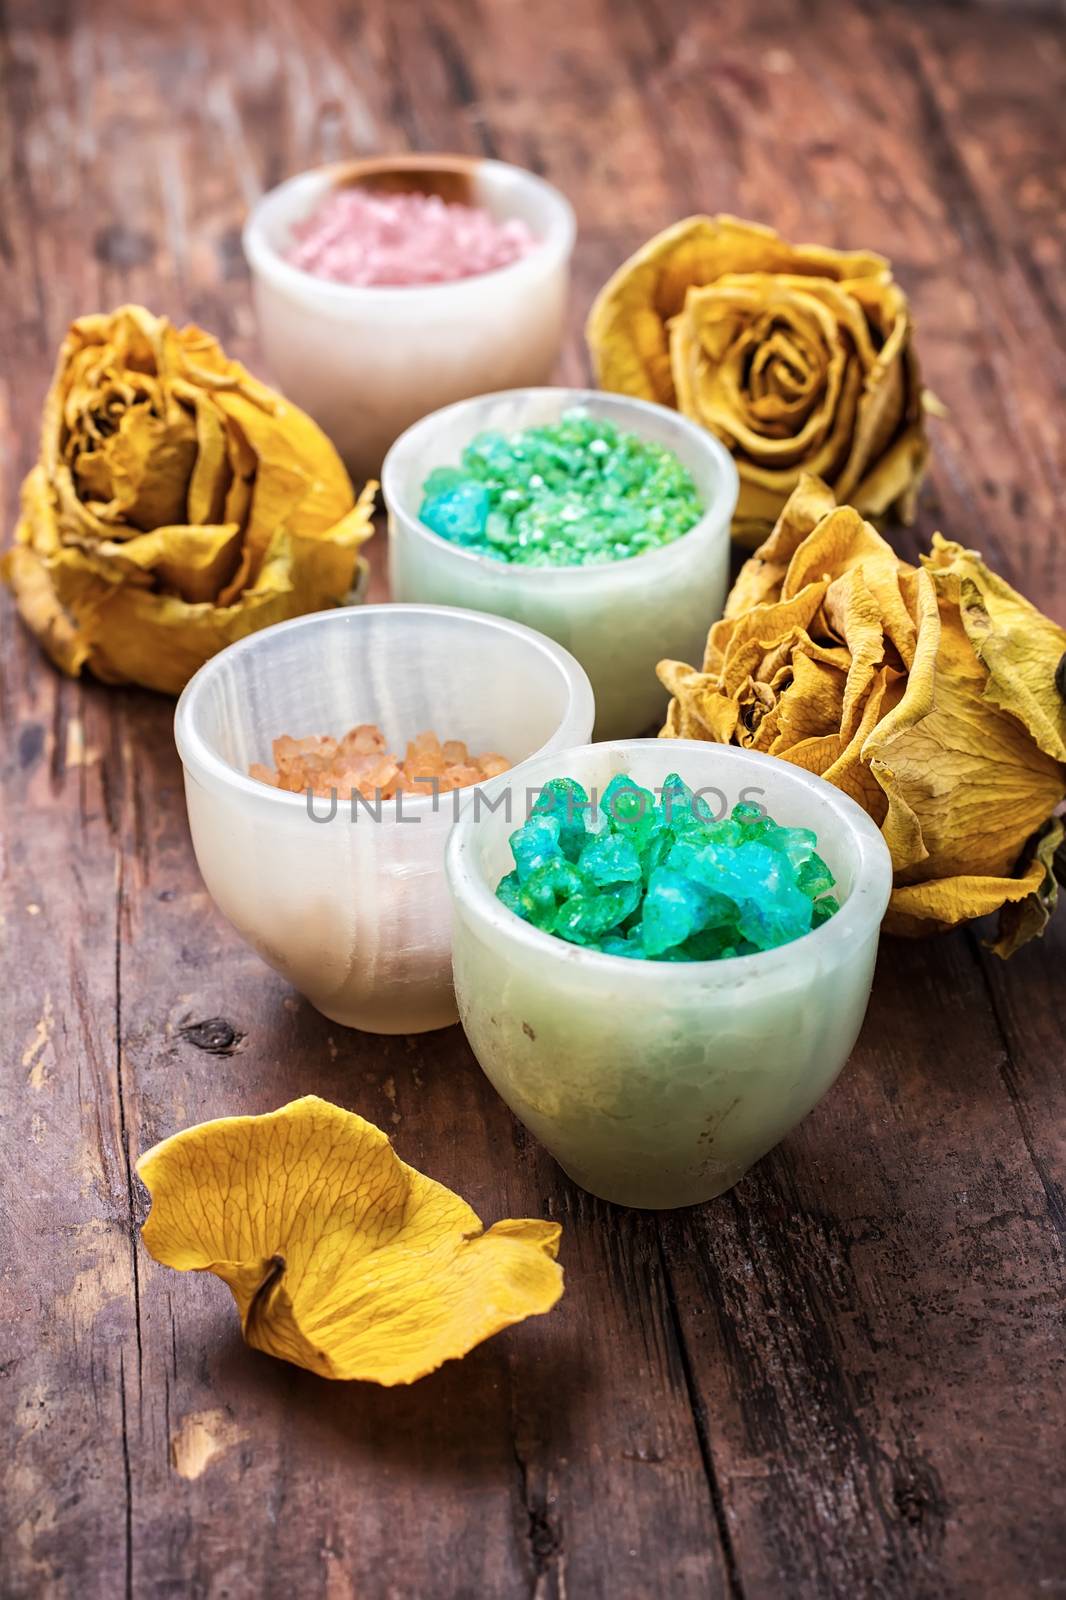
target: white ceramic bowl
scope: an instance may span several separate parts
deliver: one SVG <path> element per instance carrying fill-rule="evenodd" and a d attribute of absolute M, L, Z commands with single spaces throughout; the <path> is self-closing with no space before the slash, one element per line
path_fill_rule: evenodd
<path fill-rule="evenodd" d="M 455 1021 L 450 968 L 450 912 L 442 864 L 446 838 L 456 812 L 456 794 L 382 802 L 380 821 L 360 802 L 314 800 L 312 821 L 306 797 L 277 790 L 246 775 L 251 762 L 272 764 L 271 743 L 277 735 L 340 734 L 359 722 L 378 723 L 394 751 L 424 729 L 466 741 L 475 754 L 497 751 L 515 763 L 588 738 L 593 718 L 592 694 L 582 669 L 562 648 L 524 628 L 490 617 L 435 607 L 373 605 L 317 613 L 264 629 L 219 653 L 196 673 L 179 700 L 175 722 L 194 848 L 206 886 L 222 912 L 252 947 L 327 1016 L 338 1023 L 384 1033 L 415 1033 Z M 457 791 L 466 805 L 478 791 Z"/>
<path fill-rule="evenodd" d="M 382 484 L 389 515 L 391 591 L 395 599 L 467 606 L 519 620 L 564 644 L 585 667 L 593 686 L 597 708 L 596 738 L 615 738 L 647 733 L 662 717 L 668 700 L 654 673 L 661 658 L 702 661 L 708 627 L 721 615 L 728 584 L 731 520 L 739 488 L 737 470 L 726 448 L 710 434 L 672 410 L 631 398 L 587 390 L 548 387 L 488 395 L 447 407 L 416 424 L 395 443 L 384 464 Z M 674 543 L 639 556 L 592 567 L 539 568 L 516 566 L 465 550 L 434 533 L 418 519 L 425 479 L 434 466 L 458 464 L 463 449 L 479 433 L 493 429 L 507 434 L 557 420 L 564 411 L 576 406 L 672 450 L 691 473 L 706 509 L 699 523 Z"/>
<path fill-rule="evenodd" d="M 273 378 L 289 398 L 312 415 L 330 436 L 357 480 L 377 475 L 391 442 L 418 417 L 455 400 L 496 388 L 547 382 L 557 359 L 563 335 L 575 225 L 573 212 L 564 195 L 539 177 L 506 163 L 457 156 L 409 155 L 330 165 L 291 178 L 261 198 L 246 223 L 242 240 L 252 274 L 260 341 Z M 500 220 L 522 219 L 539 241 L 539 248 L 508 267 L 452 283 L 390 287 L 354 287 L 315 277 L 284 260 L 296 224 L 306 218 L 333 187 L 355 185 L 412 188 L 483 207 Z"/>
<path fill-rule="evenodd" d="M 834 1082 L 853 1047 L 868 1003 L 880 926 L 892 886 L 890 854 L 876 826 L 848 796 L 796 766 L 734 747 L 665 739 L 593 745 L 536 759 L 522 773 L 525 786 L 568 775 L 600 793 L 619 771 L 652 789 L 677 770 L 718 815 L 742 798 L 758 801 L 782 824 L 814 828 L 821 853 L 836 876 L 841 910 L 818 930 L 773 951 L 716 962 L 668 963 L 628 960 L 578 948 L 529 926 L 495 899 L 495 886 L 512 865 L 507 836 L 525 815 L 499 812 L 459 820 L 448 845 L 447 866 L 454 911 L 453 964 L 460 1018 L 479 1062 L 505 1101 L 578 1184 L 606 1200 L 641 1207 L 671 1207 L 704 1201 L 723 1192 L 804 1117 Z"/>

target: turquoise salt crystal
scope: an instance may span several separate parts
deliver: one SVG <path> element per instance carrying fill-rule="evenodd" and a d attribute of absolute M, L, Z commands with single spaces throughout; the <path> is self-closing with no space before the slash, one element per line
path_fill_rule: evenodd
<path fill-rule="evenodd" d="M 559 846 L 563 855 L 570 861 L 577 861 L 588 838 L 587 817 L 590 807 L 589 797 L 583 787 L 574 780 L 566 778 L 552 780 L 540 790 L 533 808 L 533 815 L 537 817 L 547 816 L 555 819 L 559 828 Z"/>
<path fill-rule="evenodd" d="M 419 518 L 432 531 L 467 550 L 512 564 L 539 566 L 596 565 L 631 557 L 673 542 L 694 527 L 705 511 L 692 477 L 673 452 L 576 408 L 564 413 L 558 422 L 527 429 L 508 437 L 498 432 L 481 433 L 463 450 L 460 466 L 434 468 L 425 480 Z"/>
<path fill-rule="evenodd" d="M 623 835 L 606 832 L 592 837 L 578 858 L 578 869 L 598 886 L 639 881 L 642 876 L 641 862 L 635 845 Z"/>
<path fill-rule="evenodd" d="M 483 539 L 492 504 L 491 495 L 485 486 L 453 472 L 447 472 L 448 481 L 439 487 L 433 498 L 435 531 L 452 542 L 467 545 L 479 544 Z"/>
<path fill-rule="evenodd" d="M 531 816 L 527 822 L 510 836 L 510 842 L 519 880 L 523 882 L 540 867 L 560 854 L 560 825 L 557 819 L 551 816 Z"/>
<path fill-rule="evenodd" d="M 522 885 L 516 870 L 506 875 L 497 886 L 496 895 L 507 908 L 524 917 L 525 913 L 521 906 L 521 897 Z"/>
<path fill-rule="evenodd" d="M 643 905 L 642 924 L 645 953 L 650 957 L 663 955 L 703 929 L 708 890 L 670 867 L 657 867 L 651 875 Z"/>
<path fill-rule="evenodd" d="M 666 823 L 676 826 L 683 824 L 692 814 L 694 797 L 693 792 L 677 774 L 671 774 L 664 782 L 661 790 L 660 801 L 662 816 Z"/>
<path fill-rule="evenodd" d="M 556 779 L 544 787 L 527 822 L 510 836 L 516 870 L 502 879 L 496 894 L 512 912 L 543 931 L 579 945 L 623 958 L 680 961 L 717 960 L 764 950 L 792 941 L 824 923 L 839 910 L 838 902 L 826 893 L 835 880 L 817 851 L 817 837 L 811 830 L 782 827 L 759 806 L 740 804 L 718 821 L 675 773 L 668 777 L 657 796 L 620 773 L 607 786 L 597 806 L 571 778 Z"/>

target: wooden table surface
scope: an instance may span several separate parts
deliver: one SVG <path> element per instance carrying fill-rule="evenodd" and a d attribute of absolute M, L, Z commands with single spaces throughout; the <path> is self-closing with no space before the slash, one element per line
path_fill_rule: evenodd
<path fill-rule="evenodd" d="M 1023 1597 L 1066 1594 L 1063 1301 L 1066 911 L 1043 942 L 1002 966 L 970 930 L 932 943 L 884 942 L 869 1018 L 852 1062 L 825 1102 L 730 1194 L 705 1207 L 664 1215 L 616 1210 L 577 1190 L 512 1119 L 482 1077 L 459 1031 L 384 1040 L 332 1027 L 263 966 L 212 909 L 193 863 L 166 699 L 60 680 L 24 634 L 4 597 L 2 658 L 3 780 L 2 1257 L 0 1261 L 0 1591 L 6 1600 L 177 1596 L 338 1600 L 641 1597 Z M 791 237 L 886 250 L 915 303 L 928 379 L 949 408 L 910 552 L 937 527 L 984 550 L 995 566 L 1066 622 L 1063 104 L 1066 43 L 1061 14 L 1038 7 L 719 0 L 431 0 L 409 3 L 8 0 L 0 132 L 0 445 L 8 529 L 54 351 L 71 317 L 129 300 L 205 325 L 255 368 L 258 354 L 238 227 L 255 196 L 289 173 L 344 154 L 410 147 L 494 154 L 546 173 L 571 195 L 580 219 L 572 329 L 560 379 L 587 377 L 580 326 L 594 287 L 645 236 L 689 211 L 723 209 L 773 223 Z M 137 1241 L 146 1202 L 131 1165 L 151 1142 L 206 1117 L 269 1109 L 313 1090 L 387 1127 L 401 1156 L 463 1193 L 485 1219 L 538 1215 L 562 1221 L 568 1292 L 553 1314 L 511 1330 L 407 1390 L 331 1384 L 243 1348 L 228 1290 L 216 1280 L 157 1267 Z"/>

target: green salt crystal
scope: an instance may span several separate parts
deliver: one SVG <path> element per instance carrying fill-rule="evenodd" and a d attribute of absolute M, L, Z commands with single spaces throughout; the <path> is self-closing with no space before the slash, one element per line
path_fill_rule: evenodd
<path fill-rule="evenodd" d="M 742 802 L 735 805 L 731 813 L 732 820 L 737 823 L 749 826 L 761 825 L 769 820 L 765 811 L 755 803 Z"/>
<path fill-rule="evenodd" d="M 729 925 L 725 927 L 704 929 L 692 935 L 679 947 L 677 952 L 678 958 L 688 960 L 715 960 L 737 954 L 739 949 L 736 933 Z"/>
<path fill-rule="evenodd" d="M 831 896 L 826 895 L 815 902 L 812 909 L 812 925 L 816 927 L 827 921 L 840 910 L 839 903 Z"/>
<path fill-rule="evenodd" d="M 543 931 L 609 955 L 676 962 L 715 960 L 772 949 L 799 937 L 828 920 L 840 907 L 825 891 L 834 883 L 828 867 L 816 851 L 817 837 L 811 830 L 782 827 L 757 805 L 738 804 L 728 818 L 715 822 L 676 773 L 665 781 L 658 804 L 653 794 L 622 773 L 609 782 L 598 809 L 599 829 L 589 830 L 590 797 L 572 780 L 560 777 L 543 788 L 530 819 L 510 837 L 517 870 L 503 879 L 497 892 L 504 905 Z"/>
<path fill-rule="evenodd" d="M 617 927 L 640 903 L 641 890 L 639 884 L 623 884 L 615 888 L 599 892 L 582 892 L 575 895 L 561 905 L 556 915 L 552 931 L 561 937 L 578 944 L 594 944 L 604 934 Z"/>
<path fill-rule="evenodd" d="M 640 862 L 645 883 L 649 882 L 651 873 L 658 867 L 666 863 L 672 851 L 676 847 L 674 832 L 661 823 L 656 823 L 647 840 L 640 849 Z"/>
<path fill-rule="evenodd" d="M 673 452 L 575 408 L 555 423 L 528 429 L 509 437 L 495 431 L 480 434 L 464 449 L 459 467 L 435 467 L 424 480 L 420 519 L 437 535 L 495 559 L 522 565 L 547 566 L 600 564 L 637 555 L 677 540 L 699 522 L 704 510 L 691 475 Z"/>
<path fill-rule="evenodd" d="M 626 775 L 618 774 L 607 784 L 600 801 L 599 810 L 608 828 L 623 833 L 639 851 L 653 834 L 659 820 L 654 793 L 638 785 Z"/>
<path fill-rule="evenodd" d="M 570 862 L 559 856 L 534 869 L 521 885 L 520 902 L 529 921 L 546 928 L 553 922 L 557 907 L 563 901 L 588 888 L 587 881 Z"/>
<path fill-rule="evenodd" d="M 756 949 L 767 950 L 793 941 L 811 930 L 812 920 L 810 903 L 798 912 L 793 908 L 776 909 L 773 902 L 766 903 L 751 899 L 744 903 L 736 925 L 739 934 Z"/>
<path fill-rule="evenodd" d="M 492 545 L 505 550 L 513 546 L 517 541 L 517 536 L 514 530 L 510 519 L 503 513 L 497 510 L 489 513 L 485 523 L 485 538 Z"/>
<path fill-rule="evenodd" d="M 798 828 L 787 828 L 773 824 L 763 837 L 774 848 L 783 851 L 788 857 L 793 866 L 798 870 L 806 863 L 816 858 L 817 837 L 813 830 Z"/>
<path fill-rule="evenodd" d="M 811 903 L 796 885 L 793 871 L 787 858 L 758 839 L 739 846 L 722 865 L 721 891 L 738 901 L 740 912 L 736 923 L 744 938 L 761 948 L 770 948 L 798 937 L 810 930 Z"/>
<path fill-rule="evenodd" d="M 437 467 L 431 471 L 424 484 L 424 493 L 428 496 L 435 498 L 447 493 L 463 484 L 467 481 L 467 475 L 461 468 L 449 467 Z"/>
<path fill-rule="evenodd" d="M 482 466 L 504 478 L 508 476 L 512 460 L 512 451 L 506 436 L 500 432 L 488 430 L 478 435 L 464 451 L 463 462 L 468 471 Z M 427 481 L 427 488 L 434 477 L 432 473 Z"/>
<path fill-rule="evenodd" d="M 815 852 L 799 866 L 797 873 L 797 884 L 803 893 L 814 899 L 822 895 L 833 886 L 835 880 L 826 863 Z"/>

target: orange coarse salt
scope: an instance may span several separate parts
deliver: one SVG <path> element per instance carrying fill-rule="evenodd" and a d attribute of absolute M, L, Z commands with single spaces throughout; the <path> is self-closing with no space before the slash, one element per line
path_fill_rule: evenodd
<path fill-rule="evenodd" d="M 301 738 L 283 735 L 272 742 L 275 771 L 258 762 L 248 769 L 252 778 L 290 792 L 329 796 L 333 790 L 343 799 L 352 789 L 368 800 L 393 798 L 397 793 L 428 794 L 447 792 L 482 782 L 509 769 L 511 763 L 498 754 L 471 755 L 464 741 L 449 740 L 442 743 L 432 731 L 423 732 L 408 743 L 402 759 L 388 751 L 384 734 L 373 724 L 355 726 L 340 739 L 318 734 Z"/>

